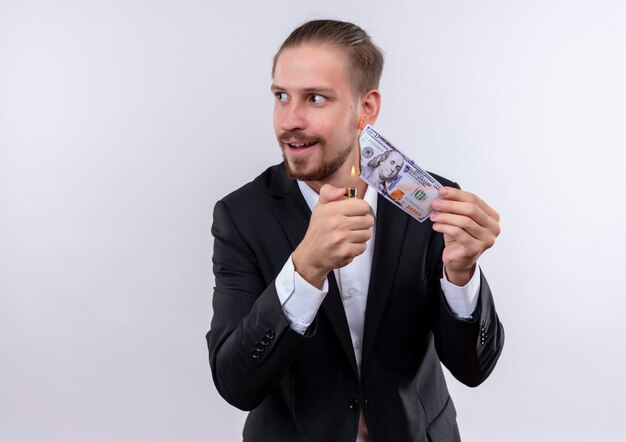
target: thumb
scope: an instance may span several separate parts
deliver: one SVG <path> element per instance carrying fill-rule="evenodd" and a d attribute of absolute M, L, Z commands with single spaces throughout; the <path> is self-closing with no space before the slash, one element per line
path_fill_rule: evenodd
<path fill-rule="evenodd" d="M 338 188 L 333 186 L 329 184 L 326 184 L 321 187 L 319 195 L 318 205 L 340 200 L 345 197 L 345 188 Z"/>

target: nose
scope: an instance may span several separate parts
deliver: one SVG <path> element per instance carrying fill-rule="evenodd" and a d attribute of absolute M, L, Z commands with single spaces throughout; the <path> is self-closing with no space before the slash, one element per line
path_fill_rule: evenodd
<path fill-rule="evenodd" d="M 282 105 L 278 104 L 279 108 L 277 110 L 277 116 L 280 127 L 283 131 L 302 130 L 306 129 L 306 121 L 305 110 L 302 105 L 296 102 L 292 102 Z"/>

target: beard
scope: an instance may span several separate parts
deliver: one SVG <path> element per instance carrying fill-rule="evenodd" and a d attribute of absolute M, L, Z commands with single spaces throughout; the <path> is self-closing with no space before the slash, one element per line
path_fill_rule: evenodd
<path fill-rule="evenodd" d="M 326 179 L 338 171 L 353 151 L 353 143 L 349 144 L 346 148 L 339 152 L 335 157 L 330 159 L 326 158 L 326 142 L 322 137 L 306 136 L 299 131 L 290 131 L 282 134 L 278 139 L 282 150 L 283 160 L 288 176 L 292 179 L 306 181 L 321 181 Z M 295 139 L 300 143 L 318 143 L 315 147 L 322 150 L 322 159 L 319 165 L 306 173 L 303 170 L 306 166 L 309 160 L 302 158 L 294 158 L 289 162 L 282 147 L 285 139 Z"/>

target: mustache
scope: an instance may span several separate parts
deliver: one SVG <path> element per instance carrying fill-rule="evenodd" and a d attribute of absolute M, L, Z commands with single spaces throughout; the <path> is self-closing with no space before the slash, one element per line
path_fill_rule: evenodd
<path fill-rule="evenodd" d="M 292 130 L 290 131 L 285 131 L 279 135 L 278 140 L 283 143 L 287 143 L 289 141 L 293 142 L 294 141 L 299 144 L 303 144 L 305 143 L 309 144 L 319 142 L 323 144 L 325 140 L 321 137 L 313 135 L 306 135 L 303 131 L 299 130 Z"/>

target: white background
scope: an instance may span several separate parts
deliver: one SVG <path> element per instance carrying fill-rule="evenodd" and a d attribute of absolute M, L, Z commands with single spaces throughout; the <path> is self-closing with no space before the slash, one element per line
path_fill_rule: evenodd
<path fill-rule="evenodd" d="M 307 19 L 329 17 L 359 22 L 387 53 L 382 85 L 383 111 L 376 127 L 422 165 L 480 195 L 501 213 L 503 232 L 496 246 L 481 259 L 507 333 L 504 354 L 489 381 L 474 390 L 449 380 L 464 441 L 622 441 L 626 326 L 624 162 L 626 107 L 626 4 L 622 1 L 407 1 L 403 2 L 269 1 L 233 2 L 144 0 L 62 1 L 0 0 L 0 441 L 238 441 L 245 414 L 224 403 L 212 386 L 204 337 L 210 322 L 212 285 L 210 227 L 214 202 L 281 159 L 271 126 L 270 68 L 272 55 L 291 30 Z"/>

